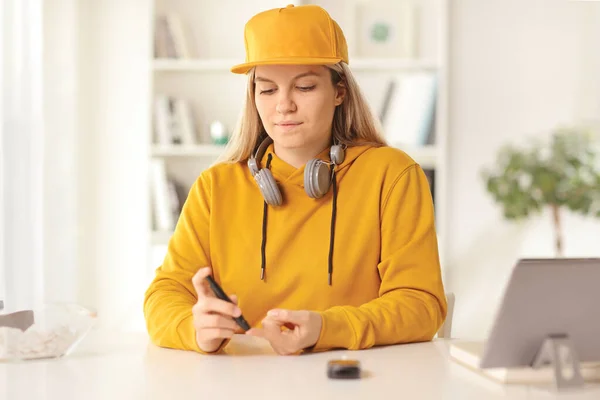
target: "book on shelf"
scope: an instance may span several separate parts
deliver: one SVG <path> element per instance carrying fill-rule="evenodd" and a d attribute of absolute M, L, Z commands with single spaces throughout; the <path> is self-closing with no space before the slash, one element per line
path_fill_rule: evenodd
<path fill-rule="evenodd" d="M 182 98 L 176 98 L 162 94 L 158 94 L 155 99 L 154 113 L 155 143 L 167 146 L 175 144 L 193 145 L 197 143 L 196 126 L 194 116 L 189 101 Z"/>
<path fill-rule="evenodd" d="M 436 201 L 435 192 L 435 169 L 433 168 L 423 168 L 423 171 L 428 181 L 434 205 L 435 205 Z"/>
<path fill-rule="evenodd" d="M 464 366 L 490 379 L 501 383 L 514 384 L 539 384 L 552 383 L 554 378 L 554 371 L 552 367 L 544 367 L 539 369 L 535 369 L 531 367 L 509 368 L 479 368 L 480 362 L 483 355 L 485 343 L 480 341 L 458 341 L 450 344 L 449 354 L 451 359 L 455 362 Z M 600 362 L 581 363 L 581 372 L 585 381 L 600 381 Z"/>
<path fill-rule="evenodd" d="M 172 12 L 158 16 L 155 21 L 154 44 L 154 52 L 155 58 L 190 59 L 194 57 L 191 47 L 191 42 L 188 28 L 178 14 Z"/>
<path fill-rule="evenodd" d="M 166 168 L 165 160 L 159 158 L 151 160 L 151 178 L 150 182 L 151 186 L 153 226 L 155 231 L 173 231 L 180 214 L 187 195 L 184 187 L 175 180 L 169 177 Z"/>
<path fill-rule="evenodd" d="M 188 101 L 181 98 L 174 99 L 175 126 L 182 144 L 192 145 L 196 143 L 196 133 L 194 119 L 190 104 Z"/>
<path fill-rule="evenodd" d="M 437 75 L 433 72 L 415 72 L 400 76 L 396 76 L 391 79 L 385 94 L 382 108 L 379 115 L 386 138 L 392 143 L 414 147 L 422 146 L 433 143 L 433 135 L 435 135 L 435 113 L 437 94 Z"/>

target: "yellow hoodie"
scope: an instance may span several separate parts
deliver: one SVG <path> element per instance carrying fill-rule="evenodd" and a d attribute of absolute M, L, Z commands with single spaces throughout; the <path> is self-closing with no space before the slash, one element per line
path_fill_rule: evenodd
<path fill-rule="evenodd" d="M 245 162 L 233 164 L 219 164 L 204 171 L 191 188 L 164 260 L 145 296 L 144 311 L 151 340 L 158 346 L 198 351 L 193 323 L 192 307 L 197 300 L 191 279 L 199 268 L 211 265 L 215 279 L 228 294 L 236 294 L 244 316 L 251 326 L 258 326 L 269 309 L 278 308 L 318 311 L 322 318 L 322 329 L 314 351 L 336 348 L 364 349 L 370 346 L 431 340 L 446 317 L 447 307 L 441 276 L 431 194 L 427 180 L 420 166 L 402 151 L 388 147 L 359 146 L 347 148 L 344 162 L 336 167 L 337 207 L 332 264 L 332 284 L 327 283 L 333 194 L 331 190 L 321 199 L 311 199 L 304 191 L 304 167 L 296 169 L 277 157 L 271 144 L 260 164 L 264 169 L 268 153 L 272 155 L 271 170 L 284 198 L 280 207 L 268 207 L 266 220 L 265 279 L 261 280 L 261 253 L 264 200 Z M 328 149 L 317 157 L 328 161 Z"/>

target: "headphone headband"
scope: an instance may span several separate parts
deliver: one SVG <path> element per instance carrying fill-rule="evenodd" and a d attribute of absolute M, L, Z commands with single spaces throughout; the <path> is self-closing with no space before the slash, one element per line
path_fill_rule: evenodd
<path fill-rule="evenodd" d="M 258 148 L 256 152 L 255 158 L 260 162 L 262 159 L 268 147 L 273 141 L 270 136 L 267 136 L 261 143 Z"/>
<path fill-rule="evenodd" d="M 250 159 L 248 161 L 248 165 L 251 171 L 253 176 L 257 174 L 260 171 L 259 164 L 263 157 L 269 145 L 273 142 L 271 138 L 268 135 L 260 144 L 257 150 L 256 150 L 255 154 L 251 155 Z"/>
<path fill-rule="evenodd" d="M 345 156 L 345 146 L 337 144 L 334 137 L 334 143 L 330 149 L 330 163 L 317 158 L 311 160 L 306 164 L 304 174 L 304 187 L 307 194 L 312 198 L 319 198 L 325 195 L 328 191 L 333 178 L 334 180 L 333 168 L 329 168 L 330 165 L 336 166 L 341 164 L 344 160 Z M 268 135 L 260 144 L 257 150 L 248 160 L 248 166 L 252 174 L 258 185 L 265 200 L 268 204 L 277 206 L 282 204 L 282 197 L 276 182 L 268 168 L 261 169 L 259 165 L 267 149 L 273 141 Z"/>

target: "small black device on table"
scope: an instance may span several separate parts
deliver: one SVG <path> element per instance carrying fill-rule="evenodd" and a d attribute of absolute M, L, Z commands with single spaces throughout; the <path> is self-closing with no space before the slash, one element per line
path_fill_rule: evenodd
<path fill-rule="evenodd" d="M 206 278 L 212 290 L 219 299 L 232 303 L 233 303 L 229 297 L 225 293 L 212 276 L 208 275 Z M 250 326 L 241 314 L 239 317 L 235 317 L 233 318 L 240 327 L 245 331 L 250 330 Z"/>
<path fill-rule="evenodd" d="M 359 360 L 341 359 L 337 359 L 335 360 L 330 360 L 327 365 L 327 374 L 329 378 L 334 379 L 359 379 L 361 375 L 361 369 Z"/>

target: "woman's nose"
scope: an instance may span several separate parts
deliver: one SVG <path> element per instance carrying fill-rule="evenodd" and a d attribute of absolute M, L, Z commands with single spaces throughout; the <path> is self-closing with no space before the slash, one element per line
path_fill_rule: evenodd
<path fill-rule="evenodd" d="M 296 106 L 292 98 L 290 93 L 287 93 L 281 90 L 280 92 L 276 108 L 277 113 L 285 114 L 296 111 Z"/>

